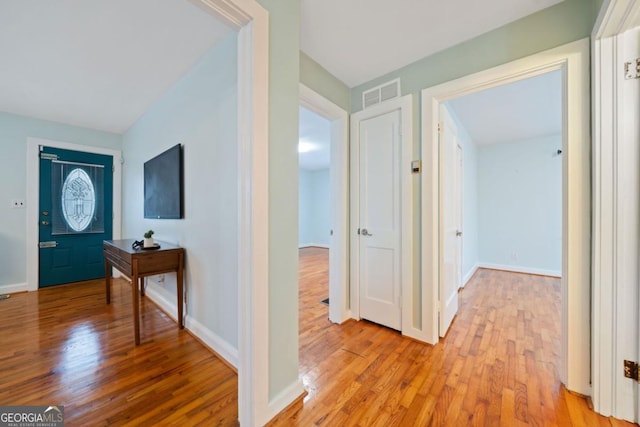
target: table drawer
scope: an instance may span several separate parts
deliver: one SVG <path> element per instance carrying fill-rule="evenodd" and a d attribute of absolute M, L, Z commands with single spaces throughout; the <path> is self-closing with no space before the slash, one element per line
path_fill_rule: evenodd
<path fill-rule="evenodd" d="M 173 251 L 165 251 L 154 253 L 146 253 L 133 256 L 138 259 L 138 273 L 140 275 L 153 272 L 173 270 L 174 271 L 178 268 L 179 262 L 179 255 L 180 251 L 177 250 Z"/>

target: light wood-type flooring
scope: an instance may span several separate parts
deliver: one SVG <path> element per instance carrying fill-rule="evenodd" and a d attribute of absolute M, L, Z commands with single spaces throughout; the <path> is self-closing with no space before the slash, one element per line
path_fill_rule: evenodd
<path fill-rule="evenodd" d="M 319 302 L 328 296 L 328 250 L 309 248 L 301 250 L 300 277 L 300 372 L 309 394 L 302 403 L 294 404 L 271 423 L 275 426 L 587 426 L 633 425 L 599 416 L 590 410 L 585 399 L 567 392 L 560 384 L 557 369 L 559 363 L 560 281 L 553 278 L 480 269 L 460 294 L 460 309 L 447 335 L 436 347 L 404 338 L 397 332 L 366 321 L 348 321 L 340 326 L 328 322 L 328 308 Z"/>
<path fill-rule="evenodd" d="M 435 347 L 403 338 L 399 333 L 363 320 L 334 325 L 327 320 L 328 310 L 320 301 L 328 296 L 327 251 L 313 248 L 301 250 L 300 279 L 300 371 L 309 395 L 303 401 L 290 407 L 270 424 L 276 426 L 429 426 L 504 425 L 591 426 L 632 425 L 596 415 L 583 399 L 563 390 L 557 376 L 559 294 L 557 279 L 481 270 L 460 294 L 460 310 L 445 340 Z M 65 405 L 66 426 L 190 426 L 237 425 L 237 375 L 213 354 L 144 297 L 142 301 L 141 346 L 133 346 L 130 285 L 122 280 L 115 280 L 111 306 L 105 306 L 103 280 L 49 288 L 0 300 L 0 405 Z"/>

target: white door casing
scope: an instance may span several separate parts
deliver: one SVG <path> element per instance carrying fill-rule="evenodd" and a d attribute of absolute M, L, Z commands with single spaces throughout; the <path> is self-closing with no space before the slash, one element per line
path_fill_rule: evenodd
<path fill-rule="evenodd" d="M 464 184 L 463 173 L 464 169 L 463 158 L 463 151 L 462 146 L 458 143 L 456 153 L 457 153 L 456 164 L 457 169 L 456 173 L 457 183 L 456 187 L 458 204 L 457 205 L 457 229 L 460 233 L 457 233 L 457 272 L 458 276 L 457 281 L 458 288 L 462 288 L 464 285 L 463 261 L 464 231 L 463 227 L 464 223 L 463 219 L 464 193 Z"/>
<path fill-rule="evenodd" d="M 411 95 L 382 103 L 351 115 L 351 235 L 351 311 L 354 318 L 366 318 L 402 331 L 406 335 L 411 336 L 412 314 L 410 307 L 413 296 L 412 265 L 412 249 L 413 245 L 411 160 L 412 156 Z M 385 282 L 383 275 L 389 276 Z M 367 235 L 362 235 L 365 228 Z"/>
<path fill-rule="evenodd" d="M 640 174 L 638 169 L 640 128 L 638 117 L 640 113 L 640 79 L 625 79 L 625 63 L 640 57 L 640 3 L 632 0 L 605 1 L 593 32 L 593 144 L 593 301 L 592 336 L 593 402 L 595 412 L 605 415 L 640 423 L 640 390 L 637 382 L 623 377 L 623 360 L 640 361 L 640 297 L 637 285 L 640 279 L 639 263 L 640 253 L 639 229 L 640 217 Z"/>
<path fill-rule="evenodd" d="M 437 315 L 440 241 L 440 212 L 439 195 L 442 190 L 439 172 L 440 166 L 437 139 L 437 128 L 440 104 L 454 98 L 511 82 L 561 69 L 563 77 L 563 231 L 562 301 L 561 350 L 560 378 L 567 388 L 585 395 L 590 395 L 590 281 L 591 261 L 590 216 L 584 214 L 591 209 L 590 185 L 589 56 L 589 39 L 584 39 L 426 89 L 422 90 L 422 155 L 425 161 L 422 183 L 422 295 L 423 317 L 421 327 L 424 332 L 424 341 L 436 344 L 439 335 Z"/>
<path fill-rule="evenodd" d="M 459 225 L 459 211 L 458 206 L 460 198 L 459 189 L 458 133 L 455 123 L 445 105 L 440 105 L 439 143 L 442 168 L 440 172 L 440 178 L 443 185 L 443 190 L 440 195 L 442 231 L 440 237 L 442 250 L 440 254 L 440 269 L 442 273 L 439 279 L 439 336 L 444 337 L 458 309 L 459 267 Z"/>
<path fill-rule="evenodd" d="M 351 317 L 349 295 L 349 235 L 348 230 L 349 182 L 348 166 L 349 148 L 348 130 L 349 122 L 347 112 L 321 95 L 300 83 L 300 105 L 331 121 L 330 159 L 331 229 L 333 233 L 330 237 L 329 270 L 329 320 L 335 323 L 342 323 Z"/>

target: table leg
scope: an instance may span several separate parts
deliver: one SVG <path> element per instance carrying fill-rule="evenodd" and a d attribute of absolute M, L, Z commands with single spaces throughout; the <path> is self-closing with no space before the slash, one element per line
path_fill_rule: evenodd
<path fill-rule="evenodd" d="M 134 258 L 133 262 L 132 287 L 132 298 L 133 308 L 134 324 L 135 344 L 140 345 L 139 304 L 138 291 L 137 285 L 139 279 L 138 276 L 138 260 Z"/>
<path fill-rule="evenodd" d="M 110 265 L 109 263 L 105 261 L 105 273 L 106 293 L 106 303 L 110 305 L 111 293 L 111 276 Z"/>
<path fill-rule="evenodd" d="M 140 277 L 139 279 L 140 293 L 141 296 L 145 296 L 145 286 L 144 288 L 145 279 L 144 277 Z"/>
<path fill-rule="evenodd" d="M 178 314 L 178 318 L 179 328 L 184 329 L 183 308 L 184 303 L 183 298 L 184 291 L 183 274 L 184 258 L 184 254 L 182 251 L 179 255 L 177 274 L 177 294 L 178 302 L 177 300 Z"/>

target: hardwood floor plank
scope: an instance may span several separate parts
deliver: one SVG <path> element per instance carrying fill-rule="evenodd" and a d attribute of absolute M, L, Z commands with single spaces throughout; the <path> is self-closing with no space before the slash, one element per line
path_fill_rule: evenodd
<path fill-rule="evenodd" d="M 117 278 L 113 283 L 112 305 L 105 305 L 104 280 L 99 280 L 47 288 L 34 292 L 17 294 L 0 303 L 0 400 L 3 405 L 65 405 L 65 426 L 122 425 L 237 425 L 237 375 L 211 352 L 183 330 L 179 330 L 174 322 L 154 304 L 142 297 L 141 322 L 142 346 L 134 346 L 131 316 L 131 289 L 128 282 Z"/>
<path fill-rule="evenodd" d="M 560 383 L 558 373 L 560 297 L 559 279 L 480 269 L 460 294 L 460 309 L 446 337 L 435 347 L 404 338 L 399 332 L 362 320 L 336 325 L 328 322 L 328 307 L 320 302 L 328 296 L 328 251 L 316 248 L 301 250 L 300 275 L 300 375 L 309 393 L 300 403 L 291 406 L 268 424 L 272 426 L 519 426 L 632 426 L 628 423 L 600 416 L 591 411 L 585 399 L 567 392 Z M 131 290 L 127 281 L 115 280 L 111 305 L 105 305 L 102 280 L 49 288 L 0 301 L 0 402 L 5 405 L 65 405 L 66 426 L 104 425 L 237 426 L 237 374 L 185 331 L 178 330 L 174 321 L 144 297 L 141 301 L 141 347 L 134 346 L 131 319 Z"/>
<path fill-rule="evenodd" d="M 376 425 L 421 426 L 568 426 L 613 425 L 610 419 L 599 416 L 589 409 L 584 399 L 570 394 L 560 384 L 558 373 L 560 346 L 560 281 L 554 278 L 480 269 L 460 294 L 460 309 L 446 337 L 435 347 L 404 338 L 396 331 L 365 321 L 347 321 L 341 326 L 328 322 L 328 307 L 319 302 L 328 296 L 328 250 L 316 248 L 300 250 L 300 372 L 310 393 L 303 404 L 279 414 L 269 426 L 372 426 Z"/>

